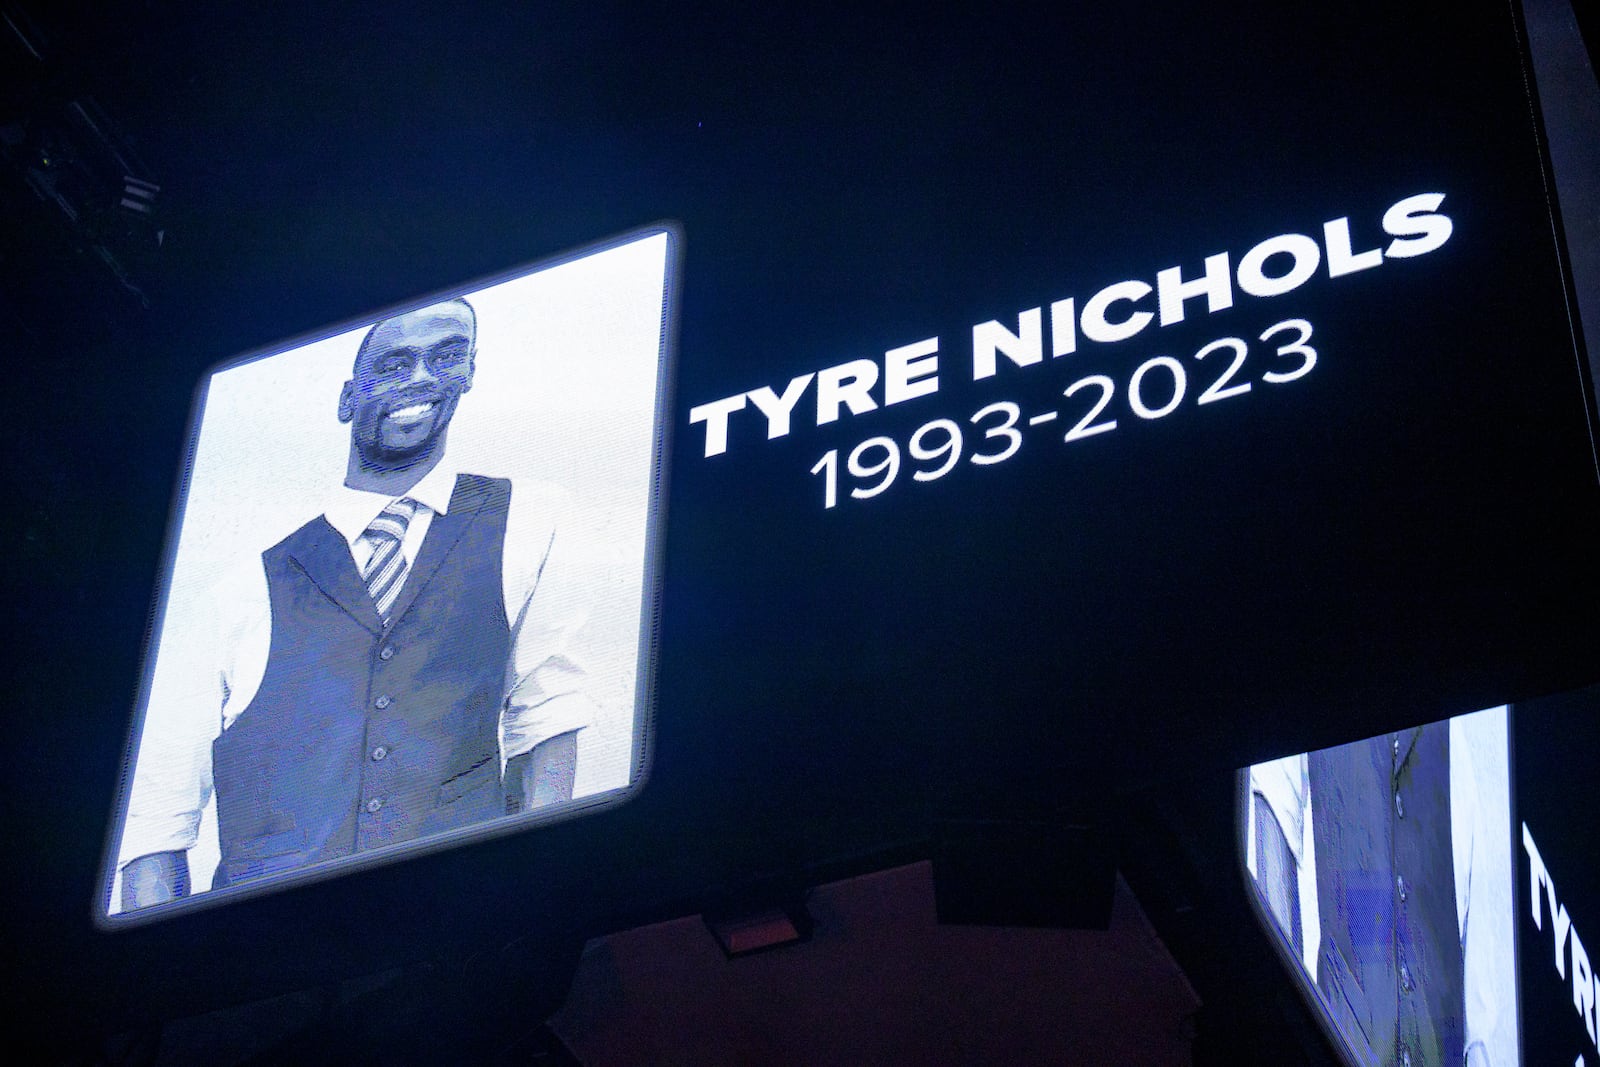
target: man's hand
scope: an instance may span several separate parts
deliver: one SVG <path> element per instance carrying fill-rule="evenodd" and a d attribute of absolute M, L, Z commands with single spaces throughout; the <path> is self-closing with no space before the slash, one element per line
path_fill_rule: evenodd
<path fill-rule="evenodd" d="M 574 789 L 577 748 L 575 730 L 546 739 L 528 752 L 507 761 L 504 782 L 508 815 L 531 810 L 572 799 Z"/>
<path fill-rule="evenodd" d="M 126 912 L 186 897 L 190 891 L 190 879 L 185 852 L 172 851 L 140 856 L 122 867 L 121 909 Z"/>

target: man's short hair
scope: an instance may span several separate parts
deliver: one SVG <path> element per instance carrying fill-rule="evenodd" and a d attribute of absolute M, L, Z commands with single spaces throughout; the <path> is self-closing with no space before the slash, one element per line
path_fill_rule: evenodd
<path fill-rule="evenodd" d="M 477 321 L 475 309 L 464 297 L 454 297 L 400 313 L 374 323 L 365 334 L 355 356 L 352 367 L 353 371 L 358 369 L 363 357 L 369 349 L 372 339 L 380 326 L 387 322 L 405 315 L 435 307 L 454 305 L 462 309 L 470 326 L 475 348 Z"/>

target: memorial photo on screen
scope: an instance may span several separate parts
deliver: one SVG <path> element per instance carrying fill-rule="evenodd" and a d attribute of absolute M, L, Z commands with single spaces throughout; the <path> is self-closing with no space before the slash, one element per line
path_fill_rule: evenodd
<path fill-rule="evenodd" d="M 147 651 L 146 673 L 103 890 L 104 914 L 125 916 L 224 889 L 252 888 L 582 813 L 624 798 L 642 781 L 649 714 L 668 282 L 674 236 L 658 227 L 470 288 L 410 303 L 328 336 L 239 360 L 212 373 L 198 393 L 191 458 L 169 536 L 169 570 Z"/>
<path fill-rule="evenodd" d="M 1243 817 L 1246 865 L 1265 915 L 1350 1063 L 1359 1065 L 1512 1064 L 1520 1062 L 1514 928 L 1508 708 L 1498 707 L 1250 767 Z"/>

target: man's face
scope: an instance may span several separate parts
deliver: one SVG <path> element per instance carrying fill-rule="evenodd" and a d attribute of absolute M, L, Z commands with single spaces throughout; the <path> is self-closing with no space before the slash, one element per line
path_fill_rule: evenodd
<path fill-rule="evenodd" d="M 357 359 L 351 380 L 344 385 L 339 404 L 339 421 L 351 424 L 352 442 L 366 464 L 379 469 L 405 468 L 431 456 L 440 446 L 461 395 L 472 387 L 474 328 L 470 314 L 458 304 L 439 304 L 378 323 Z"/>

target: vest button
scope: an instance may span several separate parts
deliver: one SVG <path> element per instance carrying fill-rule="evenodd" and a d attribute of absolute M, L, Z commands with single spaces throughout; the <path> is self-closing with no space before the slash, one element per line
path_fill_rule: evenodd
<path fill-rule="evenodd" d="M 390 697 L 386 695 L 380 695 L 374 702 L 376 708 L 380 710 L 386 709 L 392 702 Z"/>
<path fill-rule="evenodd" d="M 372 798 L 365 804 L 365 810 L 371 814 L 376 814 L 383 806 L 383 800 L 380 798 Z"/>
<path fill-rule="evenodd" d="M 372 750 L 370 758 L 374 761 L 383 761 L 389 752 L 385 746 L 379 745 Z"/>
<path fill-rule="evenodd" d="M 1396 887 L 1399 900 L 1403 903 L 1408 899 L 1408 888 L 1402 875 L 1396 875 Z"/>
<path fill-rule="evenodd" d="M 385 646 L 379 651 L 379 658 L 386 661 L 392 658 L 395 652 L 394 648 L 390 646 Z"/>
<path fill-rule="evenodd" d="M 1405 817 L 1404 803 L 1400 793 L 1396 792 L 1394 797 L 1397 816 L 1402 819 Z"/>

